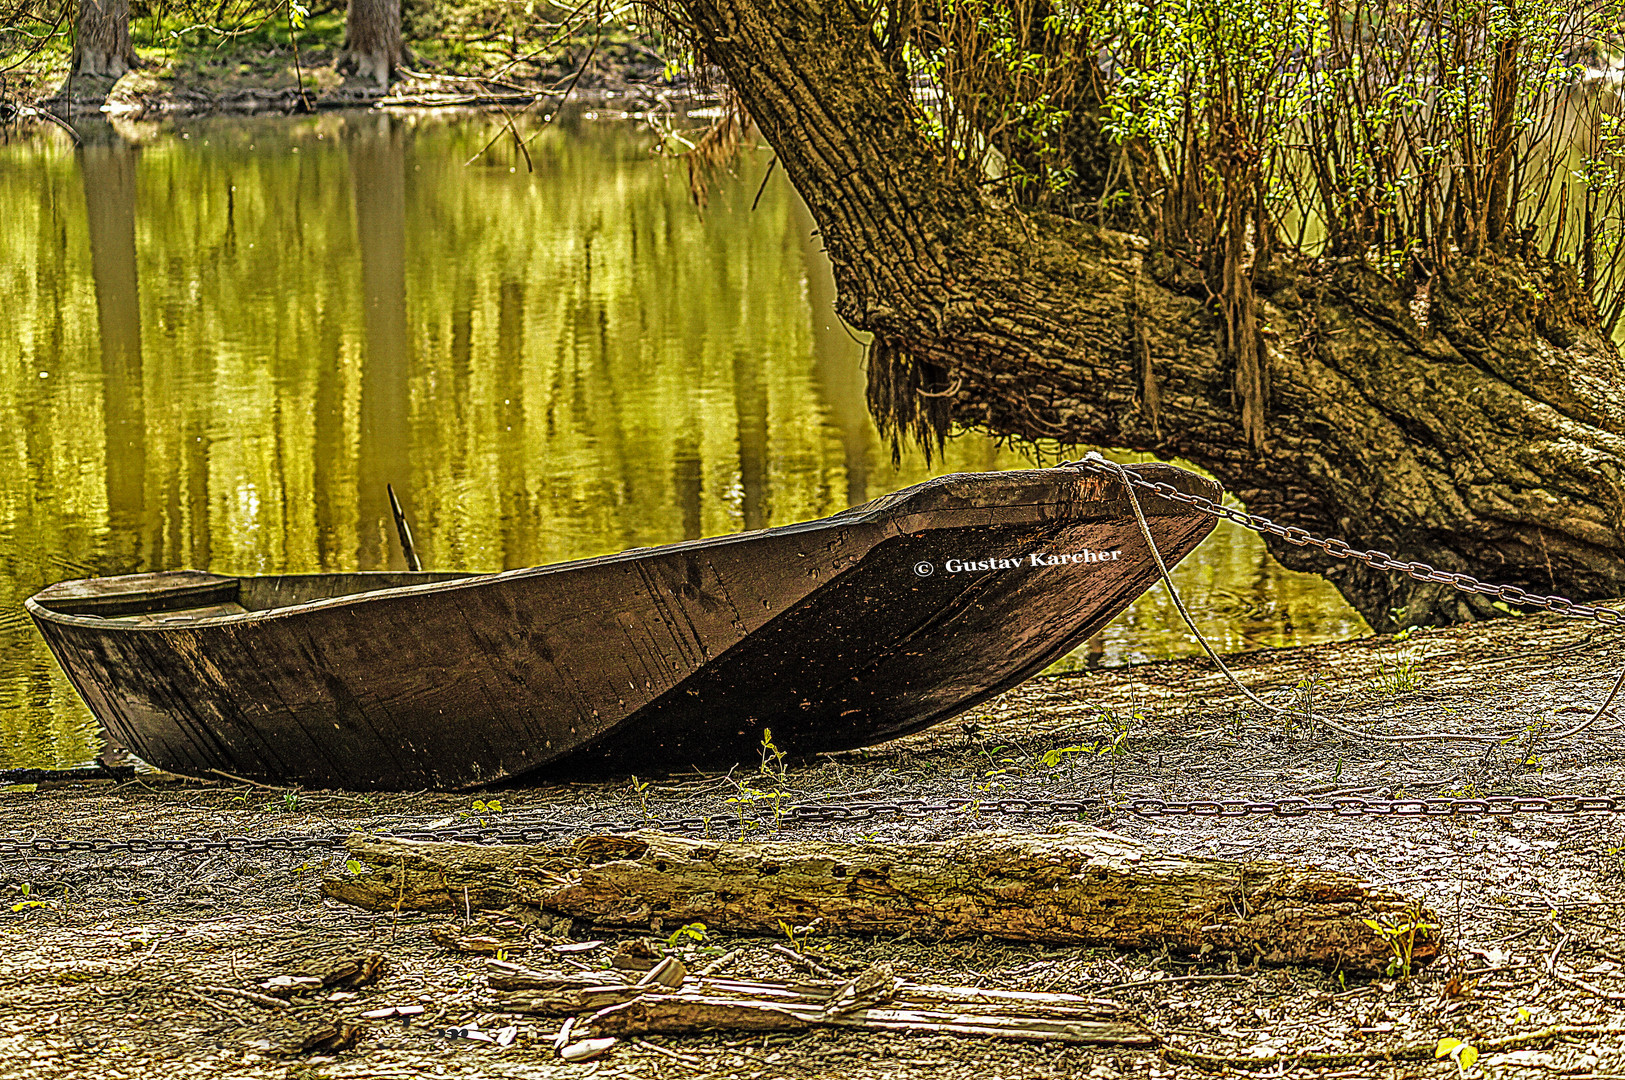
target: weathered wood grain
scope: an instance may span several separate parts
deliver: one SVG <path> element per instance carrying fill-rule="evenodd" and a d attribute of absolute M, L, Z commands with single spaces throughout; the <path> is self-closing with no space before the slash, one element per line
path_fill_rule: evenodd
<path fill-rule="evenodd" d="M 603 926 L 651 929 L 702 921 L 711 929 L 778 935 L 781 920 L 795 925 L 820 919 L 823 932 L 939 938 L 993 937 L 1058 944 L 1096 944 L 1131 949 L 1216 950 L 1266 962 L 1378 971 L 1388 964 L 1390 948 L 1362 919 L 1401 915 L 1416 906 L 1413 898 L 1340 872 L 1264 861 L 1241 862 L 1164 853 L 1101 830 L 1072 825 L 1050 833 L 981 832 L 937 843 L 719 842 L 652 833 L 584 838 L 564 847 L 478 845 L 353 839 L 348 847 L 367 871 L 334 873 L 323 882 L 326 895 L 373 910 L 462 911 L 465 893 L 476 907 L 498 907 L 517 902 Z M 1435 942 L 1416 942 L 1418 963 L 1433 956 Z"/>
<path fill-rule="evenodd" d="M 872 968 L 856 979 L 784 981 L 719 977 L 680 978 L 669 984 L 605 982 L 595 973 L 562 974 L 530 970 L 511 963 L 492 961 L 486 966 L 492 989 L 532 991 L 511 994 L 492 1004 L 499 1011 L 562 1017 L 593 1013 L 586 1026 L 597 1034 L 685 1033 L 718 1029 L 769 1031 L 825 1026 L 984 1035 L 1024 1039 L 1139 1046 L 1155 1043 L 1152 1034 L 1126 1016 L 1122 1003 L 1070 994 L 1036 993 L 914 983 L 895 977 L 889 968 Z"/>
<path fill-rule="evenodd" d="M 71 682 L 115 738 L 147 761 L 173 772 L 325 787 L 421 789 L 473 787 L 561 771 L 669 769 L 692 763 L 755 760 L 765 727 L 786 752 L 807 753 L 879 742 L 947 719 L 1036 674 L 1125 608 L 1158 578 L 1120 483 L 1069 468 L 945 476 L 815 522 L 490 575 L 368 573 L 225 578 L 191 572 L 57 584 L 26 603 Z M 1159 547 L 1171 563 L 1189 552 L 1213 527 L 1214 519 L 1169 499 L 1142 496 Z M 1168 465 L 1133 466 L 1141 476 L 1215 499 L 1216 484 Z"/>

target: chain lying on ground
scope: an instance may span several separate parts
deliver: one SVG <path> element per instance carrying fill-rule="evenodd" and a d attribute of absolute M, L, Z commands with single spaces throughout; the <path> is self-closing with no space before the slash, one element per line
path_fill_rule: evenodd
<path fill-rule="evenodd" d="M 1309 816 L 1417 818 L 1506 817 L 1522 814 L 1625 814 L 1625 797 L 1563 795 L 1412 798 L 1381 799 L 1332 795 L 1321 798 L 1287 797 L 1262 800 L 1169 800 L 1138 796 L 1047 799 L 1007 798 L 936 800 L 919 799 L 801 804 L 784 808 L 777 822 L 758 821 L 763 828 L 931 818 L 962 814 L 971 818 L 1076 818 L 1089 814 L 1158 818 L 1185 817 L 1233 819 L 1267 817 L 1293 820 Z M 356 835 L 374 839 L 463 842 L 493 845 L 555 843 L 582 836 L 645 830 L 720 838 L 737 820 L 730 812 L 713 817 L 653 818 L 619 822 L 597 821 L 573 825 L 554 820 L 538 823 L 514 822 L 502 828 L 332 832 L 261 837 L 232 836 L 168 838 L 0 838 L 0 856 L 248 852 L 334 850 Z"/>
<path fill-rule="evenodd" d="M 1058 467 L 1068 467 L 1116 478 L 1125 478 L 1130 485 L 1232 522 L 1259 533 L 1277 536 L 1296 546 L 1314 546 L 1334 558 L 1358 561 L 1376 570 L 1401 572 L 1419 581 L 1445 584 L 1464 592 L 1493 597 L 1508 604 L 1536 608 L 1592 619 L 1609 626 L 1625 625 L 1625 611 L 1574 601 L 1561 596 L 1532 593 L 1516 586 L 1483 582 L 1469 574 L 1443 571 L 1423 562 L 1402 560 L 1378 549 L 1357 549 L 1341 539 L 1321 537 L 1295 526 L 1282 526 L 1265 517 L 1224 505 L 1204 497 L 1183 492 L 1169 484 L 1150 481 L 1127 472 L 1094 452 L 1080 461 L 1062 461 Z"/>

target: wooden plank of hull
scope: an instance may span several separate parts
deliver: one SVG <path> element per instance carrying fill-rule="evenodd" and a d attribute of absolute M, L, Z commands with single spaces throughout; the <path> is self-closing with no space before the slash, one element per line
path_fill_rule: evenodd
<path fill-rule="evenodd" d="M 134 625 L 52 612 L 50 590 L 29 603 L 42 632 L 92 710 L 131 750 L 164 769 L 321 786 L 435 788 L 478 786 L 562 766 L 629 767 L 753 755 L 764 723 L 783 747 L 806 751 L 878 741 L 949 717 L 1034 673 L 1119 612 L 1156 579 L 1119 484 L 1069 470 L 1038 470 L 937 480 L 823 521 L 500 575 L 334 575 L 242 580 L 246 616 Z M 1212 527 L 1212 519 L 1158 498 L 1142 500 L 1169 561 L 1187 553 Z M 1116 561 L 1034 567 L 1033 553 L 1121 550 Z M 1020 570 L 949 573 L 948 558 L 1021 558 Z M 1166 466 L 1139 466 L 1156 478 L 1214 498 L 1217 486 Z M 405 582 L 429 583 L 322 600 L 315 597 Z M 926 560 L 936 569 L 924 577 L 913 566 Z"/>
<path fill-rule="evenodd" d="M 1159 578 L 1136 524 L 1117 520 L 1014 529 L 972 529 L 907 536 L 876 547 L 858 570 L 820 591 L 621 723 L 600 744 L 577 753 L 568 763 L 590 770 L 632 771 L 669 763 L 754 760 L 765 728 L 771 728 L 775 744 L 787 752 L 804 753 L 872 744 L 942 722 L 1033 676 L 1101 629 Z M 977 572 L 956 583 L 941 569 L 919 578 L 912 566 L 956 549 L 995 553 L 1022 563 L 1019 568 Z M 1170 564 L 1190 552 L 1212 529 L 1212 519 L 1159 519 L 1158 546 Z M 1119 561 L 1038 567 L 1029 562 L 1034 553 L 1120 551 Z"/>

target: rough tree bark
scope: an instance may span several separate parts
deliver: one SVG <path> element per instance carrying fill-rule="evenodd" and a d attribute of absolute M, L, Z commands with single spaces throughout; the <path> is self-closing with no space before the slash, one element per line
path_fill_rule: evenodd
<path fill-rule="evenodd" d="M 652 834 L 587 837 L 560 848 L 353 839 L 347 847 L 371 872 L 338 872 L 323 881 L 326 895 L 370 909 L 464 912 L 467 907 L 502 907 L 515 902 L 598 925 L 666 929 L 698 921 L 715 930 L 770 934 L 818 920 L 821 932 L 957 938 L 982 935 L 1055 944 L 1098 944 L 1123 948 L 1232 953 L 1246 959 L 1381 971 L 1394 955 L 1388 941 L 1362 920 L 1415 918 L 1417 900 L 1344 874 L 1266 861 L 1237 862 L 1164 853 L 1104 831 L 1076 826 L 1046 834 L 986 831 L 938 843 L 722 842 Z M 1436 942 L 1418 937 L 1413 958 L 1420 963 L 1436 954 Z"/>
<path fill-rule="evenodd" d="M 901 62 L 875 40 L 866 6 L 834 0 L 681 0 L 704 51 L 725 73 L 813 212 L 835 267 L 842 316 L 876 336 L 868 374 L 877 417 L 918 438 L 953 422 L 1024 438 L 1123 447 L 1191 460 L 1207 468 L 1254 511 L 1276 520 L 1485 578 L 1591 600 L 1625 594 L 1625 363 L 1597 326 L 1594 308 L 1571 271 L 1530 261 L 1475 261 L 1434 279 L 1421 323 L 1395 288 L 1355 263 L 1300 268 L 1279 258 L 1253 273 L 1270 377 L 1264 452 L 1248 446 L 1218 310 L 1198 277 L 1139 237 L 1009 207 L 964 171 L 944 170 L 921 129 Z M 1489 600 L 1365 569 L 1270 539 L 1271 550 L 1289 566 L 1324 573 L 1377 630 L 1490 617 Z"/>
<path fill-rule="evenodd" d="M 129 25 L 130 13 L 129 0 L 81 0 L 75 30 L 75 39 L 72 67 L 77 75 L 119 77 L 140 63 L 131 43 Z"/>
<path fill-rule="evenodd" d="M 392 77 L 408 61 L 402 35 L 401 0 L 350 0 L 347 7 L 346 38 L 335 64 L 338 69 L 353 72 L 358 78 L 375 80 L 381 88 L 387 88 Z"/>

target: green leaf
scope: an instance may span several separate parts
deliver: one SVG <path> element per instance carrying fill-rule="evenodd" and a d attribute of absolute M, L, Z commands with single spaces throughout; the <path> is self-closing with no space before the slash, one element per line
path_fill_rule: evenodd
<path fill-rule="evenodd" d="M 1473 1046 L 1464 1044 L 1458 1049 L 1457 1060 L 1460 1070 L 1464 1073 L 1471 1068 L 1478 1058 L 1478 1050 Z"/>
<path fill-rule="evenodd" d="M 1451 1056 L 1462 1044 L 1461 1040 L 1451 1037 L 1445 1037 L 1440 1039 L 1435 1050 L 1435 1058 L 1440 1059 Z"/>

